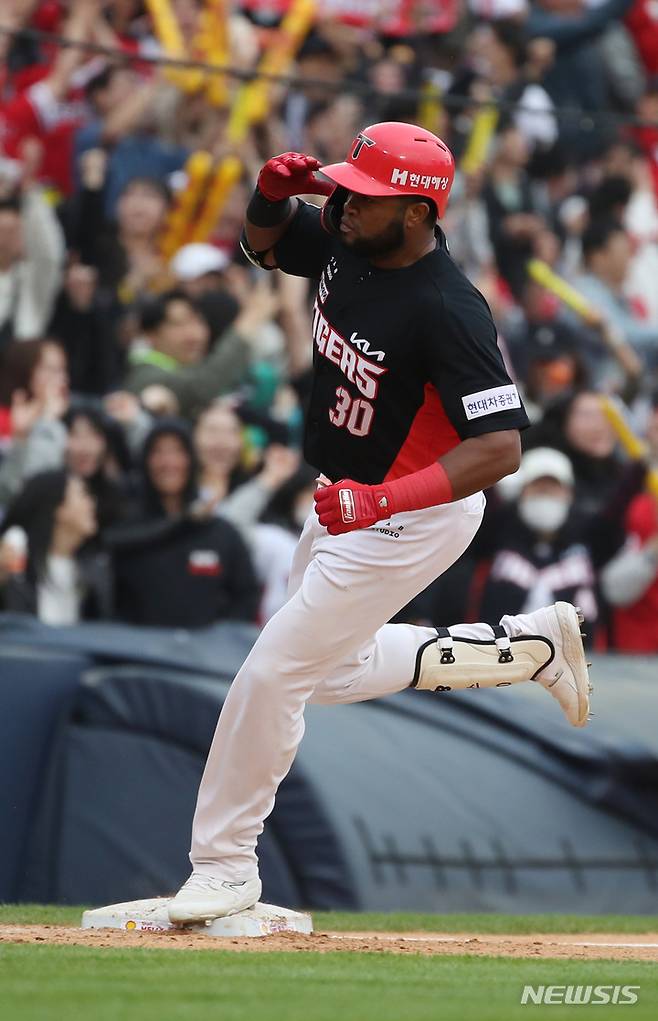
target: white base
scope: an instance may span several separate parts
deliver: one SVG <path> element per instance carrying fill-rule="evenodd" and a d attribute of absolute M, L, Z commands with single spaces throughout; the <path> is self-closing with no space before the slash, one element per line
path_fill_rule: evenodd
<path fill-rule="evenodd" d="M 153 932 L 182 930 L 217 937 L 251 937 L 264 936 L 282 932 L 294 932 L 308 934 L 313 932 L 311 915 L 258 902 L 254 907 L 231 916 L 218 918 L 206 923 L 198 923 L 182 927 L 173 925 L 168 919 L 167 906 L 172 898 L 155 898 L 111 905 L 83 912 L 81 928 L 109 928 L 130 931 L 146 931 Z"/>

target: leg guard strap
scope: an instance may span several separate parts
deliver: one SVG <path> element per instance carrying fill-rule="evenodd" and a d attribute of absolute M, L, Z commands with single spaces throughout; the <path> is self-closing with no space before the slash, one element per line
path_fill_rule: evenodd
<path fill-rule="evenodd" d="M 492 630 L 494 637 L 489 641 L 451 637 L 447 628 L 437 628 L 437 640 L 426 643 L 418 651 L 414 676 L 411 686 L 420 689 L 439 691 L 486 687 L 502 687 L 532 679 L 551 662 L 554 656 L 553 643 L 545 637 L 533 635 L 510 639 L 501 626 L 494 626 Z"/>

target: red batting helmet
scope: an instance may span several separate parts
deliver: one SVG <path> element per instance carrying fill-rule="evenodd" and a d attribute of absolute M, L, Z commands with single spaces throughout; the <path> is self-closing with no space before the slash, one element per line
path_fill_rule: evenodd
<path fill-rule="evenodd" d="M 442 140 L 422 127 L 402 122 L 382 122 L 366 128 L 355 137 L 346 161 L 322 167 L 320 172 L 343 189 L 367 195 L 383 197 L 412 195 L 431 200 L 436 207 L 439 218 L 444 216 L 454 176 L 454 157 Z M 332 205 L 333 194 L 326 205 Z"/>

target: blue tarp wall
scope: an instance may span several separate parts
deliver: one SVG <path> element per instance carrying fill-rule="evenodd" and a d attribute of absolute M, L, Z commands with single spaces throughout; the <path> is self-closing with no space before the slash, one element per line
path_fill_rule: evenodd
<path fill-rule="evenodd" d="M 657 913 L 658 909 L 658 659 L 594 657 L 596 719 L 582 732 L 566 726 L 557 705 L 536 685 L 436 695 L 409 691 L 388 699 L 348 706 L 308 706 L 306 736 L 258 846 L 266 901 L 298 907 L 374 910 Z M 173 892 L 190 871 L 187 853 L 196 792 L 218 714 L 229 684 L 257 635 L 251 627 L 222 624 L 203 633 L 163 632 L 106 625 L 51 629 L 28 618 L 0 616 L 0 901 L 102 904 Z"/>

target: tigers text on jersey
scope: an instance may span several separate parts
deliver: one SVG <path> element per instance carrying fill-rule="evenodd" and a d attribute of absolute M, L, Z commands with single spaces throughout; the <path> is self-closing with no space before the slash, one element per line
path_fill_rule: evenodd
<path fill-rule="evenodd" d="M 506 372 L 497 343 L 496 328 L 485 300 L 450 258 L 442 234 L 438 231 L 437 248 L 407 268 L 379 270 L 366 259 L 356 256 L 321 227 L 319 209 L 300 201 L 298 212 L 274 250 L 276 263 L 284 272 L 319 280 L 313 312 L 314 377 L 305 430 L 304 451 L 306 460 L 334 482 L 344 477 L 371 484 L 392 480 L 430 465 L 463 439 L 492 431 L 524 428 L 529 423 L 516 388 Z"/>

